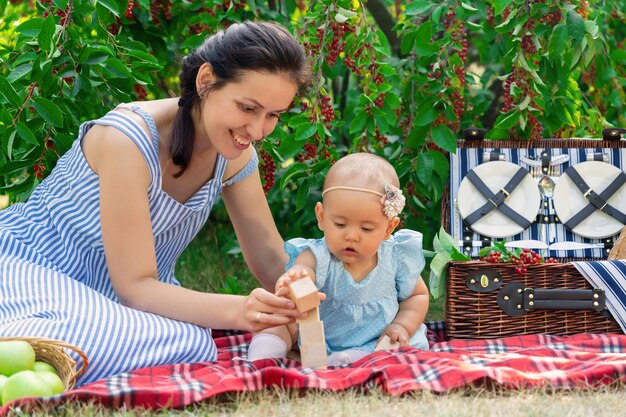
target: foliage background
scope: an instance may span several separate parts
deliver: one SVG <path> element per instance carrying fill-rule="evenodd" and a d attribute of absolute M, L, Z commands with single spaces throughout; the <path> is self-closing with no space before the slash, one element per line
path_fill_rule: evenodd
<path fill-rule="evenodd" d="M 309 51 L 315 84 L 308 94 L 297 98 L 281 124 L 260 149 L 265 189 L 282 236 L 318 236 L 311 207 L 319 198 L 323 174 L 333 161 L 351 151 L 368 151 L 387 157 L 396 167 L 409 202 L 402 225 L 424 232 L 427 245 L 439 228 L 441 197 L 448 180 L 447 153 L 455 151 L 460 132 L 467 127 L 485 127 L 489 138 L 531 140 L 539 138 L 598 136 L 604 127 L 625 126 L 626 38 L 625 0 L 587 1 L 535 0 L 424 1 L 374 0 L 207 0 L 173 1 L 165 0 L 0 0 L 0 129 L 0 193 L 9 196 L 11 202 L 24 201 L 73 142 L 80 123 L 101 116 L 120 102 L 177 96 L 179 59 L 217 30 L 234 22 L 250 19 L 277 21 L 299 37 Z M 220 247 L 224 253 L 237 253 L 236 239 L 231 232 Z M 212 221 L 228 222 L 223 208 L 217 208 Z"/>

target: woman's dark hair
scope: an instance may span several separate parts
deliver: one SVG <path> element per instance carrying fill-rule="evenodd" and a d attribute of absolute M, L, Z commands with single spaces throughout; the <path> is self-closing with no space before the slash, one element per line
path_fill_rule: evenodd
<path fill-rule="evenodd" d="M 173 161 L 180 169 L 176 176 L 182 175 L 188 166 L 192 154 L 195 131 L 192 119 L 192 111 L 195 106 L 199 106 L 200 100 L 199 94 L 196 90 L 196 78 L 200 67 L 206 62 L 210 65 L 216 80 L 209 88 L 214 91 L 230 83 L 239 81 L 244 71 L 264 71 L 272 73 L 283 73 L 291 77 L 301 91 L 308 83 L 310 75 L 303 46 L 286 30 L 277 24 L 266 22 L 244 22 L 234 24 L 210 37 L 199 47 L 184 58 L 180 75 L 181 97 L 179 101 L 179 109 L 175 119 L 169 151 Z"/>

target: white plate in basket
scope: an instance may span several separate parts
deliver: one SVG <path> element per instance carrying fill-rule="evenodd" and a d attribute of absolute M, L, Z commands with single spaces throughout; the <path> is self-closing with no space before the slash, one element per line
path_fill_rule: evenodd
<path fill-rule="evenodd" d="M 504 202 L 508 206 L 530 222 L 534 222 L 539 210 L 541 198 L 536 182 L 527 174 Z M 495 209 L 470 226 L 474 231 L 485 236 L 496 238 L 509 237 L 521 233 L 524 229 L 497 209 Z M 491 191 L 495 194 L 508 183 L 520 167 L 514 163 L 503 161 L 491 161 L 479 165 L 473 170 L 482 180 Z M 466 177 L 460 183 L 457 199 L 457 210 L 463 219 L 484 205 L 488 201 L 483 196 Z"/>
<path fill-rule="evenodd" d="M 561 221 L 565 222 L 589 204 L 589 202 L 567 174 L 560 176 L 556 183 L 553 196 L 554 206 L 557 215 Z M 607 214 L 599 210 L 595 210 L 589 217 L 573 228 L 572 232 L 580 236 L 597 239 L 609 237 L 619 233 L 624 225 Z M 600 161 L 587 161 L 574 165 L 581 178 L 599 195 L 616 177 L 620 173 L 620 169 L 608 163 Z M 616 191 L 608 200 L 608 204 L 626 214 L 626 184 Z"/>

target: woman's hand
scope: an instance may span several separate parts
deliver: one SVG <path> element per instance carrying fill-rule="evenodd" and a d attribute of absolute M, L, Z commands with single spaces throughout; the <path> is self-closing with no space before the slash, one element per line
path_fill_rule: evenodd
<path fill-rule="evenodd" d="M 379 338 L 378 343 L 382 339 L 384 335 L 389 336 L 391 343 L 399 342 L 401 347 L 404 346 L 408 346 L 409 342 L 409 338 L 410 336 L 407 330 L 400 324 L 393 323 L 388 325 L 383 332 Z"/>
<path fill-rule="evenodd" d="M 257 332 L 269 328 L 288 324 L 294 322 L 296 318 L 302 318 L 307 315 L 304 313 L 300 313 L 296 310 L 295 305 L 290 299 L 273 294 L 261 288 L 255 288 L 245 300 L 243 315 L 246 323 L 245 328 L 252 332 Z"/>

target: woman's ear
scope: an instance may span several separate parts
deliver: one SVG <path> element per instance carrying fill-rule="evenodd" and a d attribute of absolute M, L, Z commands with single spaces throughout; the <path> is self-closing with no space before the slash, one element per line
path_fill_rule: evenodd
<path fill-rule="evenodd" d="M 214 76 L 211 65 L 207 63 L 203 63 L 200 67 L 197 74 L 196 79 L 196 88 L 199 95 L 203 94 L 207 87 L 211 85 L 214 80 Z"/>
<path fill-rule="evenodd" d="M 315 212 L 318 223 L 318 227 L 322 232 L 324 229 L 323 224 L 324 214 L 324 210 L 323 205 L 321 202 L 317 202 L 315 208 Z"/>
<path fill-rule="evenodd" d="M 384 238 L 385 240 L 390 238 L 393 232 L 398 225 L 400 221 L 399 217 L 394 217 L 393 219 L 389 220 Z"/>

